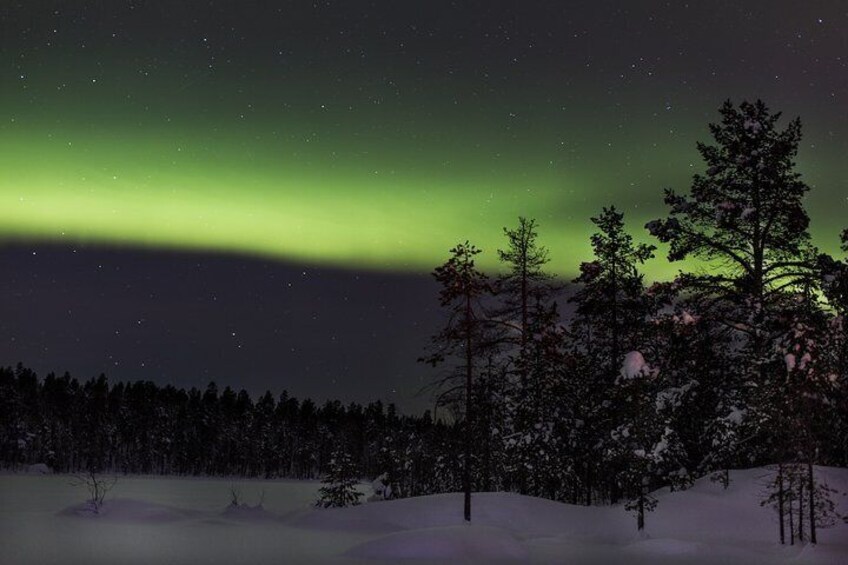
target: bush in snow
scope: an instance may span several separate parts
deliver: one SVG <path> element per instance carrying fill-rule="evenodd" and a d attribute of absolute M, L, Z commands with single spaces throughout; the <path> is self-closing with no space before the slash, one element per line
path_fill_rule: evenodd
<path fill-rule="evenodd" d="M 239 487 L 232 483 L 229 490 L 230 500 L 230 508 L 257 509 L 262 509 L 264 504 L 265 494 L 265 490 L 263 489 L 260 494 L 257 504 L 254 507 L 246 503 Z"/>
<path fill-rule="evenodd" d="M 75 486 L 83 487 L 88 491 L 89 495 L 88 503 L 90 508 L 94 513 L 98 513 L 103 505 L 105 497 L 109 491 L 113 488 L 117 481 L 117 476 L 105 477 L 93 471 L 89 471 L 84 474 L 75 475 L 71 484 Z"/>
<path fill-rule="evenodd" d="M 368 501 L 374 501 L 387 500 L 392 498 L 393 492 L 392 488 L 388 480 L 387 473 L 383 473 L 376 478 L 371 484 L 373 492 L 373 496 L 369 497 Z"/>

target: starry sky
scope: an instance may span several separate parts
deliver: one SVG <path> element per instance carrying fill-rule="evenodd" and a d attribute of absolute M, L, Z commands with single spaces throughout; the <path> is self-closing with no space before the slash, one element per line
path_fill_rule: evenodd
<path fill-rule="evenodd" d="M 538 219 L 556 273 L 569 278 L 589 253 L 590 216 L 611 203 L 623 210 L 637 240 L 649 241 L 641 225 L 662 213 L 662 187 L 685 190 L 693 173 L 702 169 L 695 147 L 723 100 L 760 99 L 805 124 L 798 168 L 812 188 L 808 201 L 816 244 L 834 252 L 848 215 L 848 175 L 842 165 L 848 146 L 848 5 L 840 1 L 464 1 L 89 1 L 10 0 L 0 5 L 0 336 L 0 365 L 22 361 L 42 372 L 70 370 L 83 378 L 104 371 L 114 380 L 143 378 L 185 386 L 219 385 L 358 401 L 379 398 L 415 408 L 425 402 L 414 394 L 431 375 L 414 361 L 439 319 L 434 286 L 426 275 L 458 240 L 469 239 L 484 249 L 481 265 L 495 271 L 503 226 L 514 226 L 518 214 Z M 678 268 L 658 258 L 646 267 L 650 278 L 668 277 Z"/>

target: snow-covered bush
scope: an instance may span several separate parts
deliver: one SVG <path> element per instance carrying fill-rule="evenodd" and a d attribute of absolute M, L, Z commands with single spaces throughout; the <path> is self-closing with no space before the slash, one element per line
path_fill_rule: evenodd
<path fill-rule="evenodd" d="M 232 483 L 229 490 L 230 502 L 230 508 L 259 509 L 263 508 L 265 496 L 265 492 L 264 488 L 260 493 L 256 505 L 249 505 L 245 500 L 240 487 Z"/>
<path fill-rule="evenodd" d="M 383 473 L 376 478 L 371 484 L 373 495 L 367 500 L 374 501 L 387 500 L 392 498 L 393 494 L 393 490 L 388 479 L 387 473 Z"/>

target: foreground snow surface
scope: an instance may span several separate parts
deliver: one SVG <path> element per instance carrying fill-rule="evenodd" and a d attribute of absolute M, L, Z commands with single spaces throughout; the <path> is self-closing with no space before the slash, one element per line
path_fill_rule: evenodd
<path fill-rule="evenodd" d="M 120 477 L 100 514 L 93 514 L 81 503 L 86 493 L 62 475 L 0 475 L 0 564 L 126 564 L 390 563 L 408 560 L 427 563 L 490 563 L 499 561 L 546 563 L 848 563 L 848 526 L 842 524 L 820 531 L 818 546 L 778 546 L 776 517 L 757 503 L 769 472 L 763 468 L 732 472 L 732 485 L 726 490 L 704 478 L 685 492 L 658 491 L 659 507 L 647 517 L 646 535 L 638 536 L 634 519 L 621 507 L 580 507 L 507 493 L 482 493 L 473 495 L 473 523 L 463 524 L 461 494 L 449 494 L 385 502 L 373 502 L 349 509 L 321 510 L 311 507 L 320 483 L 307 481 L 266 481 L 156 477 Z M 848 469 L 820 468 L 817 475 L 842 492 L 848 491 Z M 229 507 L 231 485 L 240 490 L 244 506 Z M 848 515 L 848 496 L 837 495 L 839 511 Z"/>

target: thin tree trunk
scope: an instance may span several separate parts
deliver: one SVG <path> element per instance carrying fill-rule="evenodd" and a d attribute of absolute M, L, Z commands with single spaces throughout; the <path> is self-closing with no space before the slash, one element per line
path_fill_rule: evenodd
<path fill-rule="evenodd" d="M 483 490 L 491 493 L 492 489 L 491 481 L 492 471 L 491 467 L 492 441 L 490 429 L 492 416 L 491 401 L 492 396 L 490 388 L 492 387 L 491 383 L 493 378 L 491 356 L 489 359 L 489 374 L 483 388 L 485 397 L 485 403 L 486 416 L 484 422 L 484 429 L 482 431 L 485 435 L 484 455 L 483 466 Z"/>
<path fill-rule="evenodd" d="M 809 460 L 807 464 L 808 494 L 809 499 L 808 508 L 810 524 L 810 542 L 813 544 L 817 544 L 815 514 L 815 502 L 814 498 L 815 490 L 815 486 L 812 463 Z"/>
<path fill-rule="evenodd" d="M 522 352 L 527 342 L 528 324 L 528 308 L 528 288 L 527 263 L 526 249 L 524 249 L 522 254 L 521 277 L 521 331 L 520 344 Z"/>
<path fill-rule="evenodd" d="M 804 529 L 803 525 L 804 519 L 803 512 L 804 514 L 804 482 L 799 476 L 798 493 L 798 536 L 799 542 L 804 543 Z"/>
<path fill-rule="evenodd" d="M 621 356 L 619 340 L 618 315 L 618 284 L 615 260 L 612 263 L 612 297 L 611 304 L 612 326 L 612 344 L 610 366 L 610 378 L 614 378 L 617 366 L 621 361 Z"/>
<path fill-rule="evenodd" d="M 463 478 L 464 500 L 464 519 L 470 522 L 471 518 L 471 471 L 472 429 L 472 375 L 471 326 L 472 322 L 471 299 L 470 294 L 466 294 L 466 300 L 465 311 L 466 333 L 466 396 L 465 417 L 466 421 L 465 430 L 465 445 Z"/>
<path fill-rule="evenodd" d="M 591 507 L 592 501 L 592 493 L 593 479 L 591 471 L 591 466 L 589 454 L 583 454 L 586 458 L 587 477 L 586 486 L 586 505 Z M 594 352 L 592 336 L 592 329 L 587 319 L 586 325 L 587 345 L 587 354 L 589 359 L 593 359 Z M 585 422 L 584 420 L 584 427 L 588 420 L 588 416 Z M 599 384 L 596 382 L 592 384 Z"/>
<path fill-rule="evenodd" d="M 794 541 L 795 535 L 794 527 L 793 508 L 792 504 L 793 494 L 792 476 L 791 473 L 789 477 L 788 500 L 788 513 L 789 525 L 790 541 L 790 545 L 794 545 Z"/>
<path fill-rule="evenodd" d="M 640 532 L 644 529 L 644 487 L 640 482 L 638 493 L 638 506 L 637 523 L 637 527 Z"/>
<path fill-rule="evenodd" d="M 783 464 L 779 462 L 778 467 L 777 487 L 778 485 L 778 503 L 779 527 L 780 543 L 785 545 L 785 537 L 784 516 L 785 512 L 784 505 L 783 468 Z"/>

